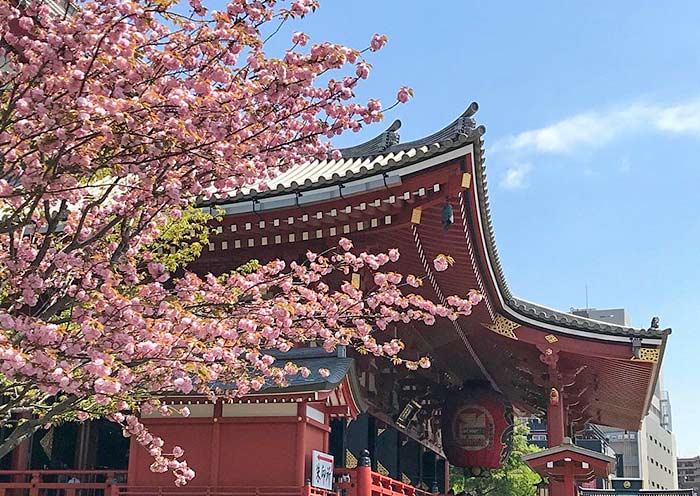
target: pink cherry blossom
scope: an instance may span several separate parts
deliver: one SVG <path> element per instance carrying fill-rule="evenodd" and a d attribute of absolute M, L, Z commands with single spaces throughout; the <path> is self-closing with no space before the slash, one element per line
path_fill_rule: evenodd
<path fill-rule="evenodd" d="M 352 249 L 353 245 L 352 241 L 346 238 L 341 238 L 339 241 L 339 246 L 340 246 L 346 251 L 348 251 Z"/>
<path fill-rule="evenodd" d="M 357 76 L 362 79 L 367 79 L 369 75 L 371 67 L 367 62 L 361 61 L 363 62 L 359 62 L 356 66 L 356 71 L 355 71 Z M 409 98 L 406 98 L 406 102 L 407 100 Z"/>
<path fill-rule="evenodd" d="M 413 90 L 410 88 L 404 86 L 400 88 L 397 94 L 397 100 L 402 103 L 406 103 L 413 95 Z"/>
<path fill-rule="evenodd" d="M 436 271 L 441 272 L 446 270 L 449 268 L 449 264 L 448 260 L 446 256 L 441 254 L 436 257 L 433 261 L 433 265 Z"/>
<path fill-rule="evenodd" d="M 302 32 L 296 32 L 293 34 L 292 41 L 293 43 L 298 44 L 302 46 L 306 45 L 310 39 L 310 37 L 306 34 Z"/>
<path fill-rule="evenodd" d="M 166 403 L 168 394 L 196 394 L 211 400 L 239 398 L 273 384 L 284 387 L 295 373 L 307 378 L 311 371 L 262 350 L 285 351 L 312 343 L 331 351 L 338 346 L 354 347 L 412 369 L 431 365 L 428 358 L 404 359 L 404 343 L 377 333 L 402 324 L 433 325 L 440 317 L 453 320 L 469 314 L 483 297 L 477 292 L 448 296 L 442 305 L 409 291 L 422 280 L 390 270 L 400 251 L 354 253 L 352 240 L 344 238 L 325 253 L 308 252 L 303 262 L 270 261 L 220 275 L 193 273 L 188 266 L 227 223 L 192 207 L 204 199 L 221 200 L 244 192 L 266 190 L 278 174 L 316 159 L 340 158 L 327 139 L 382 120 L 382 102 L 371 98 L 363 105 L 354 96 L 372 68 L 367 58 L 386 44 L 385 35 L 374 35 L 367 50 L 326 42 L 313 43 L 302 31 L 293 33 L 289 50 L 280 53 L 262 37 L 283 23 L 309 15 L 319 6 L 316 0 L 253 2 L 230 0 L 223 11 L 209 11 L 201 0 L 165 2 L 153 0 L 77 0 L 71 16 L 55 15 L 42 2 L 0 0 L 3 68 L 0 72 L 0 154 L 3 158 L 0 185 L 0 268 L 3 286 L 0 313 L 0 375 L 8 391 L 26 391 L 3 397 L 4 409 L 22 408 L 46 419 L 45 425 L 104 417 L 117 424 L 152 456 L 151 470 L 171 473 L 178 487 L 195 477 L 182 449 L 152 434 L 138 417 L 152 412 L 188 416 L 188 408 Z M 0 457 L 8 453 L 18 442 L 11 436 L 0 442 Z M 407 102 L 413 92 L 404 86 L 396 98 Z M 443 255 L 434 265 L 446 270 L 452 260 Z M 235 390 L 220 390 L 216 384 L 235 384 Z M 358 288 L 350 274 L 362 274 Z"/>
<path fill-rule="evenodd" d="M 388 37 L 385 35 L 376 34 L 371 38 L 370 49 L 373 51 L 377 51 L 381 49 L 386 43 L 388 41 Z"/>
<path fill-rule="evenodd" d="M 399 250 L 395 248 L 391 248 L 393 249 L 388 250 L 388 255 L 391 262 L 397 262 L 399 259 Z"/>

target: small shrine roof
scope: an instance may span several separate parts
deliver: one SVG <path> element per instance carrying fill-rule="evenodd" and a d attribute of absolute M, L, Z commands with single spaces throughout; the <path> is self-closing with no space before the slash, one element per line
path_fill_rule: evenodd
<path fill-rule="evenodd" d="M 522 455 L 522 459 L 527 462 L 549 459 L 558 454 L 572 454 L 577 455 L 584 459 L 593 459 L 610 464 L 615 464 L 615 458 L 602 453 L 597 452 L 575 445 L 569 437 L 565 437 L 564 441 L 561 445 L 536 452 Z"/>
<path fill-rule="evenodd" d="M 323 348 L 317 347 L 310 348 L 293 348 L 287 352 L 271 351 L 265 352 L 277 358 L 274 366 L 283 367 L 285 363 L 291 362 L 300 367 L 307 367 L 310 371 L 309 376 L 304 377 L 300 374 L 291 375 L 287 377 L 289 385 L 283 388 L 274 383 L 267 383 L 261 390 L 250 394 L 268 394 L 279 391 L 286 393 L 321 391 L 331 390 L 338 386 L 350 371 L 354 363 L 353 359 L 345 356 L 345 351 L 343 347 L 339 347 L 333 352 L 326 352 Z M 215 386 L 223 390 L 236 388 L 234 384 L 226 384 L 216 383 Z M 321 369 L 327 369 L 330 373 L 327 377 L 323 377 L 319 371 Z"/>

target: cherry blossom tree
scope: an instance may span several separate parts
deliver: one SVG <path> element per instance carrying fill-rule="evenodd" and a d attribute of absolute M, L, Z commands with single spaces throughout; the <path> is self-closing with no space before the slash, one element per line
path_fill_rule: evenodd
<path fill-rule="evenodd" d="M 65 421 L 105 417 L 120 424 L 153 455 L 153 471 L 171 471 L 179 485 L 194 477 L 179 447 L 168 448 L 139 422 L 138 414 L 162 407 L 158 398 L 168 394 L 205 394 L 211 399 L 244 395 L 269 383 L 284 385 L 290 375 L 310 372 L 272 357 L 266 350 L 285 350 L 314 343 L 329 349 L 347 344 L 410 368 L 429 367 L 429 359 L 403 359 L 400 339 L 380 340 L 376 334 L 394 322 L 425 322 L 469 314 L 482 297 L 476 292 L 450 297 L 445 307 L 411 292 L 421 279 L 390 271 L 400 253 L 354 254 L 349 239 L 324 254 L 308 253 L 306 263 L 250 263 L 222 275 L 200 277 L 186 270 L 207 237 L 207 214 L 195 207 L 198 201 L 235 194 L 250 188 L 263 189 L 272 177 L 303 162 L 333 155 L 328 139 L 382 119 L 380 101 L 356 102 L 355 88 L 371 72 L 367 56 L 383 47 L 387 37 L 375 34 L 364 51 L 327 42 L 313 43 L 304 32 L 294 33 L 285 52 L 276 57 L 267 53 L 269 39 L 318 7 L 316 1 L 232 0 L 220 11 L 209 10 L 198 0 L 183 5 L 174 0 L 80 0 L 61 11 L 53 4 L 0 0 L 0 391 L 0 421 L 15 428 L 0 444 L 1 457 L 40 428 Z M 360 290 L 345 279 L 359 270 L 371 284 Z M 412 90 L 400 87 L 394 104 L 408 100 Z"/>

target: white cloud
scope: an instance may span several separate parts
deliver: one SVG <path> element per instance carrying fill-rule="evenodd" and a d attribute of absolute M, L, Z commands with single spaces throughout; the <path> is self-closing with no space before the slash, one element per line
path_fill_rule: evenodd
<path fill-rule="evenodd" d="M 525 188 L 527 185 L 526 177 L 531 169 L 531 164 L 519 164 L 507 169 L 501 179 L 500 186 L 506 189 L 512 190 Z"/>
<path fill-rule="evenodd" d="M 689 104 L 674 106 L 662 110 L 656 120 L 656 126 L 658 130 L 676 133 L 689 133 L 700 134 L 700 102 L 695 102 Z"/>
<path fill-rule="evenodd" d="M 548 126 L 522 132 L 498 141 L 491 149 L 491 153 L 527 151 L 533 151 L 541 153 L 567 153 L 582 147 L 600 147 L 621 136 L 650 130 L 668 134 L 694 134 L 700 136 L 700 99 L 672 106 L 664 106 L 652 104 L 639 103 L 621 107 L 616 107 L 597 112 L 585 112 L 562 120 Z"/>

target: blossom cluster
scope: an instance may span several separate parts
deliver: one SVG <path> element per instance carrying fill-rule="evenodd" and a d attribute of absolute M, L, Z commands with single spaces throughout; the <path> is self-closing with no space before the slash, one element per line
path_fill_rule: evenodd
<path fill-rule="evenodd" d="M 374 98 L 361 105 L 355 98 L 356 87 L 372 70 L 365 56 L 382 49 L 388 38 L 376 33 L 364 51 L 328 42 L 313 43 L 306 33 L 294 32 L 282 57 L 268 56 L 265 33 L 282 22 L 307 15 L 317 7 L 317 1 L 230 0 L 221 11 L 210 10 L 198 0 L 180 6 L 176 0 L 111 0 L 71 2 L 62 14 L 45 2 L 0 0 L 0 285 L 0 381 L 3 397 L 0 418 L 5 420 L 15 408 L 31 409 L 33 415 L 0 444 L 1 457 L 38 428 L 62 421 L 106 417 L 123 426 L 154 457 L 153 471 L 171 471 L 180 485 L 194 477 L 179 447 L 165 450 L 165 442 L 149 433 L 137 416 L 159 406 L 158 398 L 170 394 L 202 394 L 212 399 L 241 396 L 273 384 L 285 385 L 292 374 L 308 375 L 311 371 L 273 357 L 269 350 L 280 352 L 313 343 L 330 350 L 344 344 L 412 368 L 430 366 L 429 359 L 404 360 L 400 338 L 381 338 L 389 325 L 415 321 L 427 324 L 468 314 L 481 297 L 476 293 L 450 298 L 444 306 L 409 291 L 421 284 L 420 278 L 386 270 L 400 255 L 395 249 L 383 254 L 352 253 L 349 239 L 327 254 L 308 253 L 307 263 L 275 261 L 219 275 L 198 276 L 180 266 L 176 272 L 161 258 L 166 231 L 198 200 L 265 189 L 270 179 L 289 168 L 333 153 L 327 139 L 382 119 L 382 104 Z M 359 272 L 367 283 L 357 288 L 346 276 Z M 413 95 L 409 88 L 400 88 L 396 104 Z"/>

